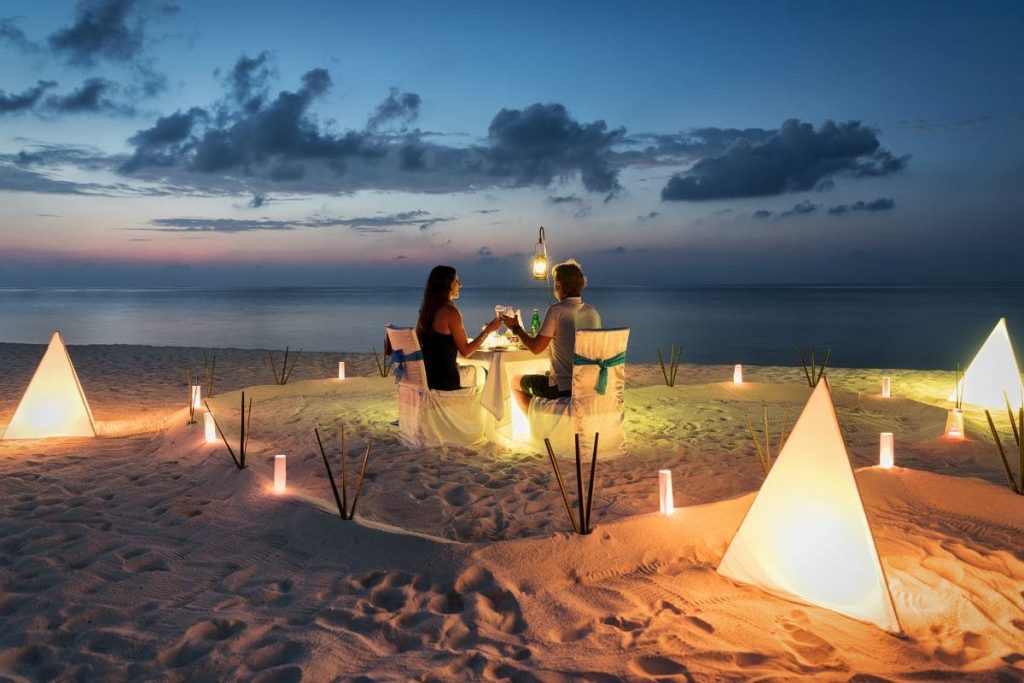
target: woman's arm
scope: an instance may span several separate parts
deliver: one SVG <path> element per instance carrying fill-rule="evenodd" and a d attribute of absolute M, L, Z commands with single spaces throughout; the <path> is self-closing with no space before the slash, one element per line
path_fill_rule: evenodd
<path fill-rule="evenodd" d="M 501 320 L 496 318 L 489 322 L 481 333 L 474 340 L 469 340 L 463 323 L 461 313 L 456 306 L 451 306 L 438 313 L 442 316 L 442 323 L 446 323 L 448 327 L 448 333 L 452 335 L 456 347 L 462 357 L 468 357 L 478 350 L 489 333 L 500 328 Z"/>

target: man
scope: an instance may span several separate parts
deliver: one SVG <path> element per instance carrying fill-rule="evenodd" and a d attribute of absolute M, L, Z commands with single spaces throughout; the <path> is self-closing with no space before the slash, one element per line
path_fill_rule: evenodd
<path fill-rule="evenodd" d="M 535 396 L 550 399 L 571 396 L 575 333 L 576 329 L 595 329 L 601 326 L 600 314 L 593 307 L 582 302 L 582 292 L 586 284 L 586 279 L 579 264 L 571 260 L 555 266 L 553 270 L 555 296 L 559 301 L 548 309 L 541 327 L 536 337 L 531 337 L 521 326 L 515 317 L 502 317 L 504 323 L 533 354 L 539 354 L 551 347 L 552 371 L 550 375 L 525 375 L 515 377 L 512 382 L 513 394 L 519 406 L 528 414 L 530 400 Z"/>

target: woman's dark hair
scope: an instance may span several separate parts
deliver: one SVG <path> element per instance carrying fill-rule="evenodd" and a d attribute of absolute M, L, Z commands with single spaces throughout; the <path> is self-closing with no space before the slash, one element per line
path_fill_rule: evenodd
<path fill-rule="evenodd" d="M 433 268 L 428 276 L 419 313 L 417 328 L 417 333 L 421 335 L 431 328 L 435 314 L 450 302 L 451 289 L 457 274 L 454 267 L 443 265 L 438 265 Z"/>

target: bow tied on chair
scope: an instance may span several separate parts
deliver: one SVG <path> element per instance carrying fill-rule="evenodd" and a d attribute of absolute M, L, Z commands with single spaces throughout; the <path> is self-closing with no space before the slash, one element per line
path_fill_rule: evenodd
<path fill-rule="evenodd" d="M 574 353 L 573 365 L 597 365 L 599 368 L 598 380 L 596 390 L 598 394 L 603 395 L 606 393 L 608 376 L 608 368 L 624 364 L 626 359 L 626 354 L 624 352 L 607 359 L 592 359 Z"/>
<path fill-rule="evenodd" d="M 400 349 L 395 349 L 386 362 L 386 367 L 394 366 L 393 374 L 396 382 L 400 382 L 405 373 L 405 362 L 423 361 L 422 351 L 418 350 L 407 354 Z"/>

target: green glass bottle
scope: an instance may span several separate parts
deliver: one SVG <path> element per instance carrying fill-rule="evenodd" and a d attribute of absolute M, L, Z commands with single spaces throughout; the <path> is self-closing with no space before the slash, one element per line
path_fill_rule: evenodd
<path fill-rule="evenodd" d="M 536 337 L 541 327 L 541 323 L 539 315 L 538 307 L 533 308 L 533 313 L 530 325 L 530 332 L 531 336 Z"/>

